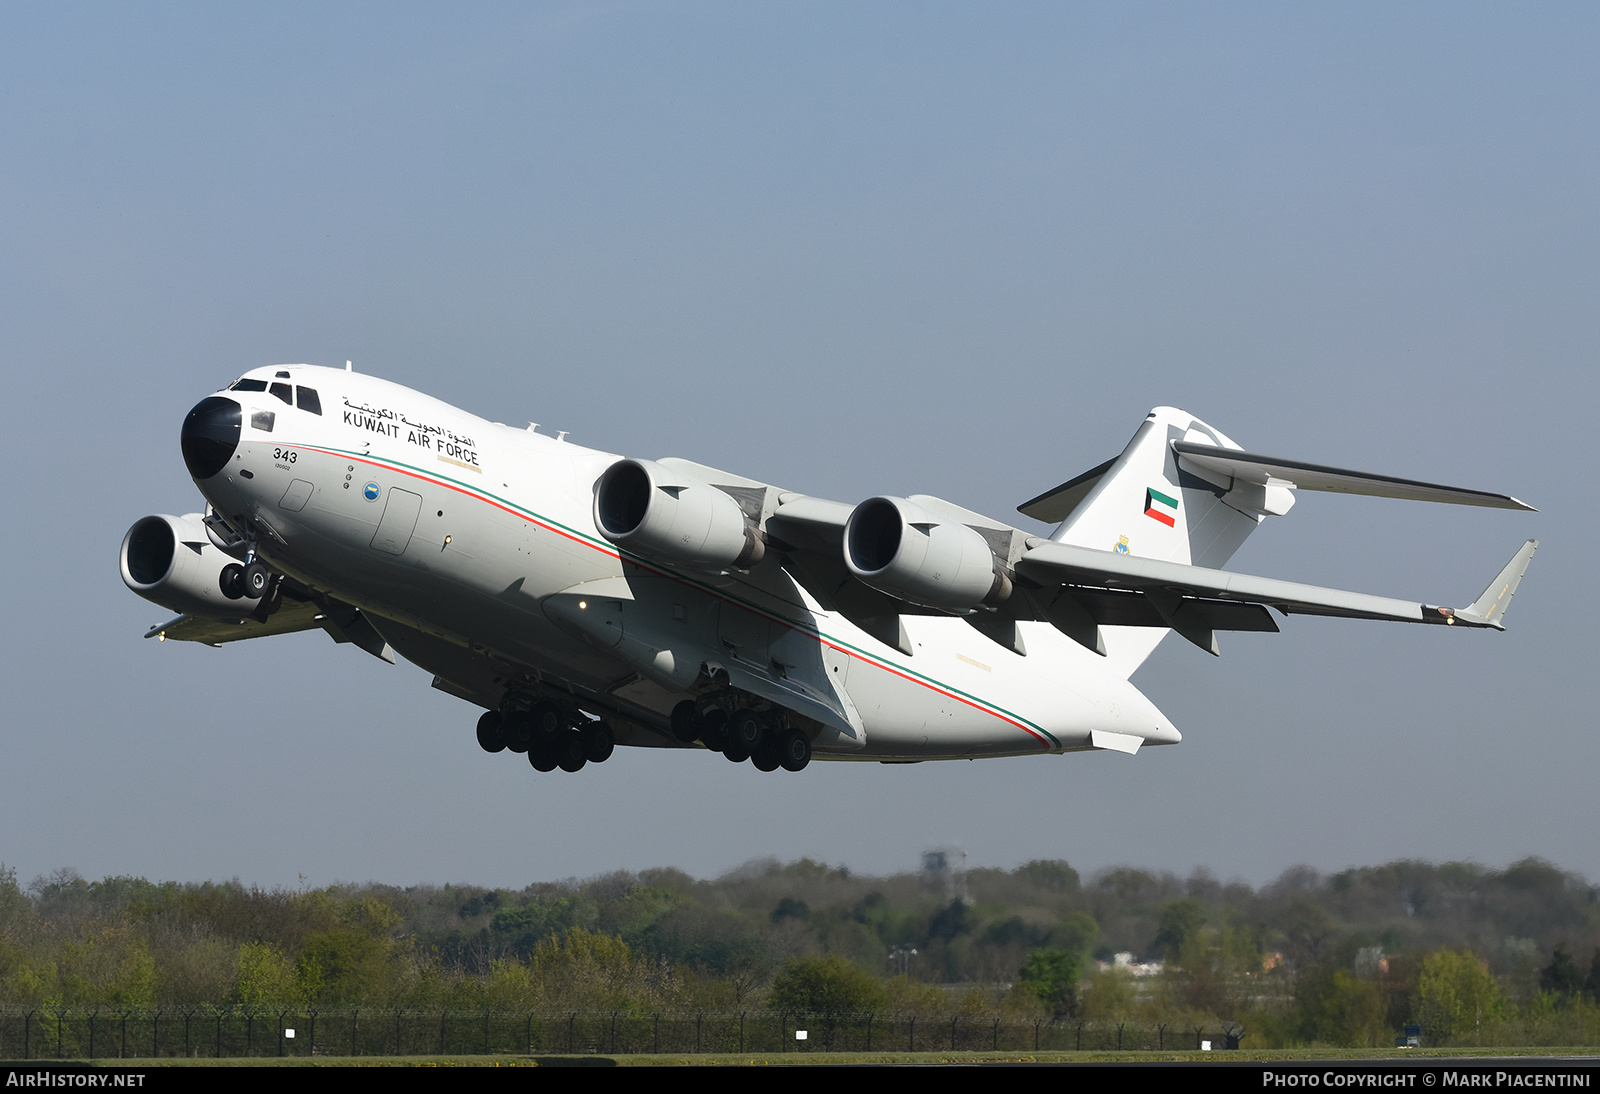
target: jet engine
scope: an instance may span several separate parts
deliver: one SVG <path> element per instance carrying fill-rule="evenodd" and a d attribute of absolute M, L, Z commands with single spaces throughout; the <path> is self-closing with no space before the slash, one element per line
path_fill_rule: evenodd
<path fill-rule="evenodd" d="M 925 607 L 961 612 L 1001 602 L 1011 594 L 1011 583 L 985 537 L 970 527 L 932 513 L 905 498 L 879 497 L 860 503 L 851 514 L 844 529 L 844 558 L 851 573 L 864 583 L 895 598 Z"/>
<path fill-rule="evenodd" d="M 223 569 L 237 563 L 213 544 L 198 513 L 183 516 L 151 515 L 136 522 L 125 535 L 120 552 L 120 573 L 126 585 L 138 595 L 180 614 L 197 614 L 215 617 L 237 616 L 255 609 L 255 602 L 228 598 L 220 588 Z"/>
<path fill-rule="evenodd" d="M 647 460 L 625 459 L 614 464 L 597 480 L 593 516 L 602 536 L 622 549 L 662 561 L 720 569 L 748 567 L 762 560 L 766 546 L 752 523 L 731 495 L 678 470 Z"/>

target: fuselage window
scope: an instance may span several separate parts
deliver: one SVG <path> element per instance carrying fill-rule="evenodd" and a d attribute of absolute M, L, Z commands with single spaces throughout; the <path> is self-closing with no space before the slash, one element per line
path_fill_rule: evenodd
<path fill-rule="evenodd" d="M 275 383 L 271 384 L 269 390 L 272 395 L 289 405 L 293 405 L 291 385 L 284 383 Z"/>
<path fill-rule="evenodd" d="M 253 379 L 245 378 L 239 380 L 231 386 L 229 390 L 244 391 L 262 392 L 267 390 L 267 381 L 259 379 Z"/>
<path fill-rule="evenodd" d="M 275 419 L 274 411 L 267 411 L 256 410 L 251 412 L 251 426 L 255 429 L 266 432 L 272 432 Z"/>
<path fill-rule="evenodd" d="M 300 386 L 297 390 L 298 405 L 300 409 L 316 415 L 321 415 L 320 401 L 316 390 L 308 387 Z"/>

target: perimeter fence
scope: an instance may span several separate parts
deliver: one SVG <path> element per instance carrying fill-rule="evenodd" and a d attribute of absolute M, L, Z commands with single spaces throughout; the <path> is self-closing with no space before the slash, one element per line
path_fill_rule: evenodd
<path fill-rule="evenodd" d="M 385 1008 L 291 1009 L 256 1007 L 11 1007 L 0 1008 L 0 1060 L 62 1059 L 461 1055 L 963 1051 L 1128 1051 L 1197 1049 L 1207 1040 L 1217 1048 L 1238 1047 L 1238 1026 L 1198 1027 L 1110 1021 L 1012 1022 L 997 1018 L 867 1014 L 829 1015 L 768 1012 L 529 1012 Z"/>

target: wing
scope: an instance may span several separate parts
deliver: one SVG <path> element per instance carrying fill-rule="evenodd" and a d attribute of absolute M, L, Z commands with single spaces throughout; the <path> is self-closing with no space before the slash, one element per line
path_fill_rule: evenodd
<path fill-rule="evenodd" d="M 1054 542 L 1039 542 L 1018 561 L 1016 570 L 1054 593 L 1049 605 L 1075 601 L 1086 607 L 1111 592 L 1140 595 L 1169 628 L 1216 654 L 1214 630 L 1234 628 L 1214 625 L 1209 613 L 1271 606 L 1286 615 L 1299 614 L 1502 629 L 1505 612 L 1538 544 L 1529 539 L 1469 607 L 1458 609 L 1137 557 Z M 1080 622 L 1076 630 L 1061 628 L 1092 649 L 1099 643 Z"/>
<path fill-rule="evenodd" d="M 144 637 L 161 640 L 188 641 L 217 646 L 230 642 L 313 629 L 322 626 L 318 618 L 320 610 L 314 603 L 285 600 L 279 609 L 262 621 L 254 617 L 218 618 L 190 614 L 182 615 L 150 629 Z"/>
<path fill-rule="evenodd" d="M 312 599 L 298 584 L 284 579 L 285 592 L 276 609 L 267 615 L 256 614 L 239 617 L 217 617 L 195 614 L 181 615 L 148 631 L 144 637 L 161 640 L 189 641 L 218 646 L 231 642 L 316 629 L 323 629 L 339 644 L 349 643 L 391 664 L 395 663 L 394 651 L 358 608 L 331 598 L 319 597 L 320 603 Z"/>
<path fill-rule="evenodd" d="M 945 614 L 904 602 L 863 584 L 850 573 L 843 558 L 843 530 L 854 508 L 850 505 L 797 494 L 781 494 L 777 509 L 766 519 L 765 530 L 771 544 L 783 552 L 785 569 L 816 598 L 824 609 L 840 613 L 866 633 L 910 656 L 912 648 L 900 618 L 903 614 Z"/>
<path fill-rule="evenodd" d="M 1023 620 L 1044 620 L 1099 654 L 1106 652 L 1098 629 L 1105 626 L 1167 627 L 1212 653 L 1217 653 L 1216 631 L 1278 631 L 1268 607 L 1287 615 L 1301 614 L 1500 629 L 1509 602 L 1536 549 L 1538 541 L 1528 540 L 1471 606 L 1459 609 L 1155 560 L 1031 538 L 1012 566 L 1019 579 L 1017 593 L 992 612 L 978 611 L 966 617 L 972 625 L 1002 645 L 1025 653 L 1014 623 Z M 865 617 L 870 633 L 905 649 L 899 614 L 928 612 L 869 588 L 853 578 L 841 560 L 843 531 L 852 507 L 799 495 L 785 495 L 767 523 L 768 531 L 790 550 L 790 570 L 822 603 L 859 623 Z M 1427 491 L 1457 491 L 1394 479 L 1397 496 L 1418 496 Z M 1316 488 L 1335 488 L 1335 471 L 1322 468 Z M 1497 494 L 1475 503 L 1521 507 L 1521 503 Z M 1233 470 L 1262 463 L 1259 457 L 1244 457 Z M 1066 503 L 1057 496 L 1051 506 Z"/>
<path fill-rule="evenodd" d="M 859 579 L 846 564 L 845 529 L 856 507 L 779 489 L 681 461 L 669 462 L 697 473 L 734 498 L 768 547 L 780 553 L 784 569 L 828 610 L 840 613 L 871 635 L 911 656 L 903 615 L 959 615 L 992 640 L 1020 654 L 1026 654 L 1017 622 L 1044 620 L 1093 651 L 1106 653 L 1099 629 L 1106 626 L 1169 628 L 1215 655 L 1217 630 L 1277 631 L 1269 607 L 1285 613 L 1502 629 L 1505 610 L 1538 544 L 1528 540 L 1475 602 L 1459 609 L 1164 561 L 1041 539 L 935 497 L 916 495 L 910 499 L 928 521 L 960 524 L 987 544 L 997 571 L 1015 586 L 969 611 L 923 606 Z M 1511 497 L 1258 456 L 1233 450 L 1177 442 L 1172 447 L 1181 457 L 1212 476 L 1227 476 L 1261 490 L 1313 489 L 1523 509 L 1531 508 Z M 1105 464 L 1027 503 L 1022 509 L 1054 518 L 1074 509 L 1108 471 Z"/>

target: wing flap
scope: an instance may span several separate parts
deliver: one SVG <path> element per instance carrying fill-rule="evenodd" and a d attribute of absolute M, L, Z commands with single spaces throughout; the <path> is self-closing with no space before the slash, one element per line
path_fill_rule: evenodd
<path fill-rule="evenodd" d="M 1170 623 L 1146 596 L 1137 591 L 1102 588 L 1073 588 L 1062 590 L 1060 596 L 1074 601 L 1097 626 L 1169 627 Z M 1185 597 L 1183 610 L 1195 612 L 1210 630 L 1227 631 L 1275 632 L 1280 629 L 1264 606 L 1231 600 Z M 1054 622 L 1050 608 L 1038 614 Z M 1059 597 L 1052 607 L 1061 605 Z"/>
<path fill-rule="evenodd" d="M 1114 553 L 1060 543 L 1040 543 L 1019 561 L 1017 569 L 1034 579 L 1110 590 L 1125 589 L 1270 606 L 1286 614 L 1306 614 L 1432 624 L 1455 624 L 1502 629 L 1500 621 L 1535 545 L 1530 540 L 1477 602 L 1465 611 L 1414 602 Z"/>

